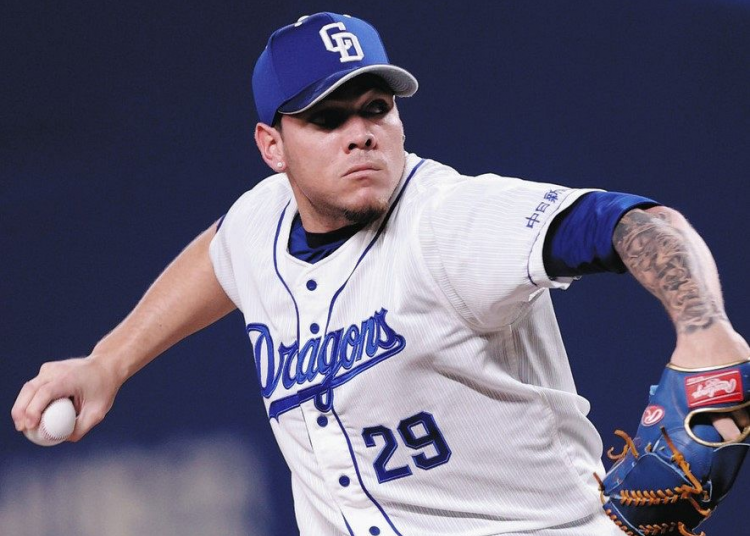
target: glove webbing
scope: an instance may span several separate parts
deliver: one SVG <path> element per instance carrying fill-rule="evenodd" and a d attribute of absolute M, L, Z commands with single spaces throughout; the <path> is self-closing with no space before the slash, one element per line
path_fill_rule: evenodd
<path fill-rule="evenodd" d="M 641 525 L 637 528 L 643 536 L 654 536 L 673 532 L 676 528 L 682 536 L 705 536 L 704 532 L 698 534 L 688 531 L 683 522 L 672 522 L 655 525 Z M 616 525 L 628 536 L 638 536 L 623 523 L 611 509 L 606 509 L 605 512 Z"/>
<path fill-rule="evenodd" d="M 663 426 L 661 432 L 673 454 L 670 460 L 679 466 L 692 485 L 685 484 L 671 489 L 653 491 L 649 490 L 621 490 L 620 495 L 620 503 L 627 506 L 649 506 L 674 503 L 681 499 L 688 500 L 701 516 L 707 517 L 712 513 L 711 509 L 702 509 L 695 499 L 695 495 L 705 495 L 702 484 L 693 474 L 688 463 L 672 441 L 666 430 Z M 684 536 L 705 536 L 704 531 L 699 534 L 689 531 L 681 521 L 656 525 L 639 525 L 639 530 L 646 536 L 657 535 L 672 532 L 676 529 Z M 630 450 L 636 460 L 640 456 L 631 437 L 626 432 L 616 429 L 615 434 L 623 439 L 627 443 L 620 454 L 612 454 L 613 449 L 609 449 L 607 454 L 610 459 L 617 461 L 622 460 Z M 611 510 L 604 510 L 620 529 L 630 536 L 637 536 L 621 522 Z M 595 477 L 599 483 L 603 498 L 603 483 L 596 474 Z M 652 449 L 650 443 L 646 448 L 649 453 Z"/>

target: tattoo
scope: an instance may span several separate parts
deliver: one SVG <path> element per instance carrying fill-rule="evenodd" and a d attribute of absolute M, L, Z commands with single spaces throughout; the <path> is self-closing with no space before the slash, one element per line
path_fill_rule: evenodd
<path fill-rule="evenodd" d="M 673 225 L 670 215 L 666 211 L 655 214 L 633 209 L 625 215 L 615 228 L 613 243 L 621 258 L 631 273 L 644 287 L 662 301 L 679 332 L 691 333 L 708 328 L 718 321 L 727 321 L 720 298 L 712 294 L 706 283 L 701 257 L 685 233 Z"/>

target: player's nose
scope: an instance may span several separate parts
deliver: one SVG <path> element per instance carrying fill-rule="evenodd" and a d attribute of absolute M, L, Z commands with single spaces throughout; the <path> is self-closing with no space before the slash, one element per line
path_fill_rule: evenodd
<path fill-rule="evenodd" d="M 362 118 L 353 118 L 349 123 L 346 136 L 347 150 L 350 152 L 356 149 L 366 150 L 374 148 L 377 145 L 375 136 L 369 126 L 368 122 Z"/>

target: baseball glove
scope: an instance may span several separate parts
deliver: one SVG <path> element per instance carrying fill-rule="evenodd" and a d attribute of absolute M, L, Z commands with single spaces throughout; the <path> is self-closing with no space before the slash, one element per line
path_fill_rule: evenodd
<path fill-rule="evenodd" d="M 607 454 L 615 463 L 603 480 L 595 475 L 600 485 L 604 509 L 608 516 L 629 536 L 676 535 L 695 536 L 694 529 L 711 514 L 733 485 L 749 446 L 750 426 L 745 426 L 739 437 L 725 442 L 712 424 L 711 415 L 727 414 L 750 406 L 750 360 L 727 366 L 702 369 L 682 369 L 668 364 L 658 385 L 652 386 L 648 405 L 643 414 L 636 436 L 632 438 L 620 429 L 615 432 L 625 443 L 621 453 L 614 454 L 611 448 Z"/>

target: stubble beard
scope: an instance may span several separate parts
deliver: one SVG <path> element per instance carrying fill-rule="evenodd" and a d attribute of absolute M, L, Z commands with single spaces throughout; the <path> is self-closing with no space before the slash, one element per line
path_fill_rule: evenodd
<path fill-rule="evenodd" d="M 375 221 L 384 215 L 390 207 L 390 196 L 374 199 L 364 206 L 354 207 L 343 207 L 341 214 L 351 225 L 359 225 L 364 226 Z"/>
<path fill-rule="evenodd" d="M 364 226 L 380 218 L 386 211 L 388 207 L 387 205 L 383 206 L 380 205 L 376 206 L 372 206 L 359 209 L 344 209 L 343 214 L 344 218 L 352 225 L 356 224 Z"/>

